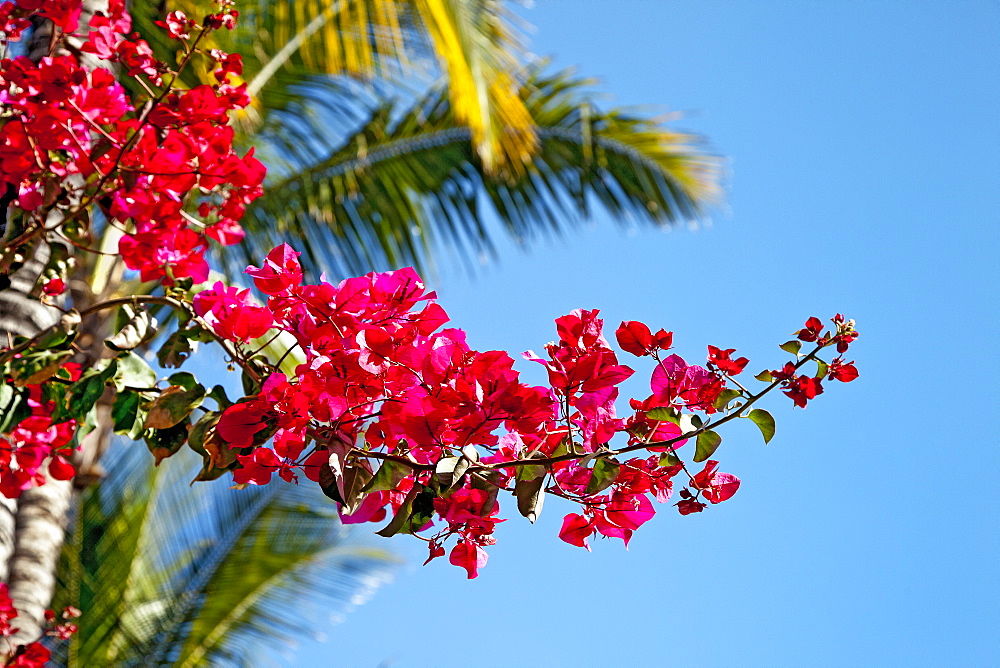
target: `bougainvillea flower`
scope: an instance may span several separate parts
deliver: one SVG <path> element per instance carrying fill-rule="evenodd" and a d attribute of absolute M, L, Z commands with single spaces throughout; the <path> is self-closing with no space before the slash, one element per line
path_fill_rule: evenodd
<path fill-rule="evenodd" d="M 708 460 L 702 470 L 693 477 L 693 485 L 702 490 L 706 499 L 714 504 L 721 503 L 734 495 L 740 486 L 740 480 L 732 474 L 717 472 L 719 462 L 714 460 Z"/>
<path fill-rule="evenodd" d="M 616 331 L 616 338 L 621 348 L 627 352 L 637 356 L 642 356 L 649 355 L 651 350 L 654 346 L 653 336 L 649 328 L 641 322 L 635 321 L 623 321 Z"/>
<path fill-rule="evenodd" d="M 484 567 L 488 559 L 487 553 L 479 546 L 467 541 L 460 540 L 453 548 L 449 556 L 450 563 L 466 569 L 468 574 L 468 579 L 473 579 L 478 577 L 478 569 Z"/>
<path fill-rule="evenodd" d="M 255 434 L 263 430 L 267 427 L 265 420 L 268 412 L 253 402 L 247 402 L 234 404 L 225 410 L 216 426 L 216 433 L 233 448 L 241 448 L 253 446 Z"/>
<path fill-rule="evenodd" d="M 839 357 L 829 364 L 828 374 L 828 378 L 837 380 L 843 382 L 850 382 L 859 377 L 859 373 L 855 366 L 853 361 L 845 363 Z"/>
<path fill-rule="evenodd" d="M 301 254 L 296 252 L 287 244 L 282 244 L 268 253 L 262 267 L 247 266 L 245 273 L 252 277 L 257 288 L 262 292 L 269 295 L 275 295 L 283 293 L 290 287 L 300 285 L 303 275 L 301 266 L 297 258 Z"/>
<path fill-rule="evenodd" d="M 707 507 L 707 504 L 702 503 L 693 498 L 691 499 L 686 499 L 679 501 L 676 505 L 680 514 L 685 515 L 701 512 Z"/>
<path fill-rule="evenodd" d="M 588 539 L 595 531 L 594 527 L 584 516 L 577 514 L 567 514 L 564 519 L 559 535 L 560 539 L 572 545 L 582 547 L 590 551 Z"/>
<path fill-rule="evenodd" d="M 818 318 L 814 317 L 810 317 L 806 322 L 804 328 L 797 333 L 797 338 L 805 342 L 810 342 L 817 341 L 823 329 L 822 321 Z"/>
<path fill-rule="evenodd" d="M 234 287 L 227 287 L 217 281 L 213 288 L 198 293 L 193 300 L 194 311 L 200 316 L 205 317 L 219 336 L 231 340 L 245 342 L 262 336 L 268 332 L 273 324 L 273 317 L 269 309 L 253 304 L 248 289 L 240 291 Z"/>
<path fill-rule="evenodd" d="M 731 360 L 731 355 L 737 349 L 729 349 L 723 350 L 709 344 L 708 349 L 708 361 L 715 365 L 721 372 L 731 375 L 736 375 L 742 372 L 749 362 L 748 358 L 742 357 L 735 360 Z"/>
<path fill-rule="evenodd" d="M 785 395 L 793 399 L 794 404 L 799 407 L 805 408 L 808 401 L 823 393 L 823 390 L 820 379 L 804 376 L 799 376 L 787 382 L 786 388 L 783 392 Z"/>

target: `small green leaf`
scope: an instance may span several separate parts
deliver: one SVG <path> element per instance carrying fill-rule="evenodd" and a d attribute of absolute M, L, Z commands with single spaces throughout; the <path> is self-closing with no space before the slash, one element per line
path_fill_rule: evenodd
<path fill-rule="evenodd" d="M 176 453 L 183 445 L 187 439 L 190 427 L 190 420 L 186 419 L 181 422 L 168 428 L 151 430 L 145 437 L 146 444 L 155 459 L 156 467 L 165 459 Z"/>
<path fill-rule="evenodd" d="M 114 359 L 99 360 L 93 367 L 83 373 L 79 379 L 69 387 L 66 399 L 65 417 L 75 419 L 82 422 L 87 414 L 94 406 L 105 390 L 105 385 L 118 373 L 118 360 Z"/>
<path fill-rule="evenodd" d="M 770 383 L 774 380 L 773 376 L 769 370 L 765 370 L 753 377 L 758 381 Z"/>
<path fill-rule="evenodd" d="M 205 440 L 208 433 L 218 422 L 222 412 L 210 411 L 206 411 L 194 424 L 189 433 L 188 440 L 188 444 L 191 449 L 203 456 L 207 458 L 209 454 L 205 448 Z"/>
<path fill-rule="evenodd" d="M 130 439 L 135 440 L 143 433 L 144 429 L 143 425 L 148 411 L 142 407 L 143 399 L 139 393 L 130 391 L 118 392 L 112 407 L 113 432 L 127 436 Z"/>
<path fill-rule="evenodd" d="M 116 358 L 118 369 L 113 379 L 117 390 L 122 392 L 126 387 L 139 388 L 148 388 L 155 385 L 157 377 L 156 373 L 145 360 L 133 352 L 129 351 L 121 354 Z"/>
<path fill-rule="evenodd" d="M 693 460 L 700 463 L 710 458 L 715 452 L 723 440 L 715 431 L 707 430 L 698 435 L 696 443 L 696 451 Z"/>
<path fill-rule="evenodd" d="M 0 386 L 0 434 L 10 433 L 22 421 L 31 416 L 31 409 L 27 402 L 30 391 L 26 388 L 17 388 L 5 383 Z"/>
<path fill-rule="evenodd" d="M 815 378 L 821 379 L 825 377 L 828 372 L 829 366 L 826 362 L 822 360 L 817 358 L 815 361 L 817 362 L 817 370 Z"/>
<path fill-rule="evenodd" d="M 536 521 L 541 512 L 545 496 L 543 488 L 545 475 L 539 477 L 527 479 L 518 479 L 513 492 L 517 500 L 518 511 L 532 523 Z"/>
<path fill-rule="evenodd" d="M 21 386 L 44 383 L 57 373 L 67 359 L 74 353 L 70 350 L 39 350 L 24 354 L 19 358 L 11 360 L 11 375 L 16 385 Z"/>
<path fill-rule="evenodd" d="M 676 424 L 678 424 L 680 417 L 679 411 L 673 407 L 666 406 L 662 407 L 656 407 L 649 410 L 646 414 L 647 418 L 653 420 L 670 422 Z"/>
<path fill-rule="evenodd" d="M 207 396 L 213 399 L 217 402 L 219 411 L 223 411 L 233 405 L 233 402 L 229 400 L 225 390 L 222 386 L 217 384 L 213 388 L 208 394 Z"/>
<path fill-rule="evenodd" d="M 58 324 L 45 331 L 34 345 L 34 349 L 52 349 L 56 348 L 67 349 L 76 337 L 79 325 L 82 321 L 80 313 L 73 309 L 62 315 Z"/>
<path fill-rule="evenodd" d="M 185 330 L 177 330 L 168 337 L 157 353 L 157 358 L 159 362 L 160 366 L 167 368 L 179 368 L 190 356 L 194 349 L 189 338 L 185 333 Z"/>
<path fill-rule="evenodd" d="M 200 387 L 200 385 L 195 377 L 192 373 L 183 371 L 181 372 L 176 372 L 168 377 L 167 380 L 170 385 L 180 386 L 187 390 L 191 390 L 196 387 Z"/>
<path fill-rule="evenodd" d="M 78 422 L 73 438 L 75 443 L 75 447 L 78 447 L 86 436 L 97 427 L 98 423 L 97 407 L 95 406 L 85 414 L 84 419 Z"/>
<path fill-rule="evenodd" d="M 161 429 L 171 427 L 190 415 L 192 411 L 200 406 L 206 394 L 205 388 L 197 384 L 191 389 L 186 389 L 179 385 L 172 385 L 163 390 L 153 402 L 149 409 L 149 413 L 145 421 L 145 429 Z"/>
<path fill-rule="evenodd" d="M 718 410 L 723 410 L 734 399 L 741 396 L 741 391 L 734 389 L 729 388 L 722 390 L 716 399 L 713 405 Z"/>
<path fill-rule="evenodd" d="M 792 354 L 798 355 L 801 348 L 801 341 L 795 340 L 790 340 L 780 345 L 781 349 Z"/>
<path fill-rule="evenodd" d="M 387 538 L 401 532 L 412 511 L 414 501 L 423 488 L 421 484 L 415 483 L 414 484 L 388 525 L 376 532 L 379 535 Z M 320 483 L 322 486 L 322 478 Z"/>
<path fill-rule="evenodd" d="M 595 461 L 592 471 L 592 476 L 585 490 L 585 494 L 596 494 L 602 491 L 611 485 L 617 477 L 621 466 L 619 462 L 612 458 L 600 458 Z"/>
<path fill-rule="evenodd" d="M 754 409 L 749 413 L 748 417 L 757 425 L 761 432 L 766 444 L 772 439 L 775 433 L 775 423 L 774 419 L 769 412 L 763 409 Z"/>
<path fill-rule="evenodd" d="M 533 480 L 544 477 L 546 475 L 547 471 L 544 465 L 525 465 L 516 466 L 516 480 Z"/>
<path fill-rule="evenodd" d="M 672 449 L 661 454 L 658 462 L 659 466 L 675 466 L 681 463 L 680 459 Z"/>
<path fill-rule="evenodd" d="M 139 308 L 136 312 L 130 305 L 121 307 L 120 312 L 126 320 L 121 326 L 117 334 L 105 340 L 105 345 L 113 350 L 122 351 L 132 350 L 153 338 L 156 333 L 157 322 L 145 308 Z"/>
<path fill-rule="evenodd" d="M 374 476 L 365 487 L 363 491 L 368 492 L 387 491 L 394 490 L 399 484 L 412 470 L 403 463 L 392 460 L 384 460 L 382 464 Z"/>
<path fill-rule="evenodd" d="M 385 537 L 390 537 L 397 533 L 414 533 L 424 526 L 433 516 L 434 509 L 433 502 L 436 496 L 431 490 L 419 484 L 415 483 L 413 487 L 394 517 L 388 525 L 376 533 Z"/>
<path fill-rule="evenodd" d="M 692 414 L 684 414 L 680 416 L 679 425 L 682 434 L 687 434 L 700 428 L 703 423 L 699 415 Z"/>

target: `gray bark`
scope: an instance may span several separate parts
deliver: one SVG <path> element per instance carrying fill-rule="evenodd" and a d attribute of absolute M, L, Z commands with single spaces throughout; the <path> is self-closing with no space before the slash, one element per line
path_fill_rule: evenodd
<path fill-rule="evenodd" d="M 29 293 L 41 272 L 47 257 L 44 246 L 35 258 L 25 263 L 23 267 L 11 277 L 11 284 L 9 288 L 0 292 L 0 345 L 6 345 L 8 334 L 12 336 L 31 336 L 43 328 L 55 323 L 60 315 L 58 311 L 30 298 Z M 8 581 L 11 561 L 15 550 L 16 515 L 18 508 L 18 501 L 0 496 L 0 580 Z"/>
<path fill-rule="evenodd" d="M 16 624 L 21 630 L 17 637 L 18 642 L 29 642 L 37 639 L 44 623 L 44 611 L 51 601 L 54 591 L 57 567 L 73 491 L 71 481 L 58 481 L 47 477 L 45 485 L 25 491 L 17 502 L 13 525 L 13 540 L 1 533 L 11 527 L 10 504 L 0 504 L 0 550 L 13 544 L 13 553 L 1 554 L 11 597 L 19 613 Z M 0 308 L 0 329 L 29 335 L 55 322 L 58 312 L 26 297 L 38 274 L 24 273 L 30 266 L 39 273 L 45 259 L 37 256 L 19 272 L 24 274 L 20 289 L 15 290 L 13 281 L 10 289 L 0 292 Z M 28 48 L 29 57 L 37 62 L 48 53 L 52 24 L 46 20 L 37 25 Z M 84 0 L 79 33 L 85 35 L 91 18 L 96 11 L 107 10 L 107 0 Z M 93 57 L 85 54 L 84 66 L 96 66 Z M 72 39 L 72 47 L 79 47 L 80 40 Z"/>
<path fill-rule="evenodd" d="M 41 635 L 45 609 L 50 603 L 54 592 L 58 559 L 61 550 L 73 489 L 70 481 L 60 481 L 47 477 L 45 484 L 25 491 L 19 500 L 16 517 L 15 547 L 9 570 L 9 593 L 19 613 L 16 623 L 20 630 L 16 637 L 17 642 L 25 643 L 37 640 Z"/>

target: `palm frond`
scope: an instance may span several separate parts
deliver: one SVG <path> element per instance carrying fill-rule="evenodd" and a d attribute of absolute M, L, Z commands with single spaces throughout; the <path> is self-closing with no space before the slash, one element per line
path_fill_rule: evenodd
<path fill-rule="evenodd" d="M 500 0 L 415 0 L 415 4 L 433 41 L 436 52 L 448 79 L 448 87 L 453 117 L 459 124 L 468 126 L 478 156 L 487 173 L 497 172 L 509 179 L 519 177 L 539 146 L 532 119 L 518 92 L 524 78 L 523 55 L 524 49 L 520 37 L 513 27 L 510 14 Z"/>
<path fill-rule="evenodd" d="M 241 30 L 212 33 L 204 45 L 241 53 L 252 106 L 236 118 L 238 128 L 250 135 L 263 121 L 276 98 L 289 97 L 295 85 L 318 75 L 343 76 L 405 84 L 416 79 L 428 84 L 439 73 L 444 73 L 456 121 L 470 128 L 476 151 L 487 171 L 517 177 L 538 147 L 531 119 L 518 92 L 524 77 L 524 46 L 511 14 L 501 0 L 304 0 L 292 3 L 281 0 L 259 0 L 241 5 Z M 133 8 L 136 26 L 150 42 L 158 56 L 171 61 L 178 45 L 153 26 L 164 11 L 181 10 L 194 17 L 214 10 L 212 0 L 170 0 L 163 4 L 146 0 Z M 213 82 L 208 61 L 196 59 L 184 78 L 187 85 Z"/>
<path fill-rule="evenodd" d="M 328 627 L 321 615 L 350 605 L 350 599 L 378 587 L 386 579 L 391 558 L 384 552 L 353 543 L 349 530 L 338 523 L 335 509 L 315 489 L 281 483 L 241 490 L 228 490 L 218 484 L 187 485 L 199 463 L 185 451 L 153 470 L 148 454 L 134 445 L 115 449 L 105 460 L 112 476 L 86 492 L 80 503 L 78 525 L 64 551 L 58 605 L 75 604 L 83 610 L 78 635 L 55 656 L 64 665 L 174 665 L 184 662 L 217 665 L 251 665 L 290 638 Z M 318 614 L 301 614 L 312 604 Z"/>
<path fill-rule="evenodd" d="M 585 97 L 587 82 L 566 73 L 533 76 L 520 91 L 540 142 L 540 149 L 524 173 L 512 181 L 489 173 L 475 157 L 472 131 L 457 122 L 446 92 L 437 90 L 400 111 L 391 103 L 373 107 L 351 136 L 335 145 L 323 130 L 326 114 L 305 112 L 288 132 L 260 135 L 284 158 L 266 186 L 266 195 L 249 207 L 243 222 L 248 231 L 247 259 L 252 260 L 290 237 L 298 240 L 309 268 L 342 276 L 407 264 L 428 269 L 430 247 L 451 247 L 463 259 L 493 252 L 485 223 L 486 209 L 493 208 L 512 237 L 523 242 L 541 233 L 562 231 L 566 225 L 587 216 L 595 200 L 619 220 L 635 219 L 661 226 L 702 217 L 719 193 L 720 163 L 694 135 L 670 130 L 652 121 L 620 110 L 601 111 Z M 322 147 L 330 150 L 323 159 L 315 159 Z"/>

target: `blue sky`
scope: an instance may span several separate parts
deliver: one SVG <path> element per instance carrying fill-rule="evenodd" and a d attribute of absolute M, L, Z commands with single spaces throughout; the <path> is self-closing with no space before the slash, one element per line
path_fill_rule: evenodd
<path fill-rule="evenodd" d="M 703 359 L 706 344 L 740 348 L 755 372 L 785 360 L 777 346 L 809 316 L 842 312 L 857 320 L 861 338 L 852 350 L 862 376 L 850 385 L 835 384 L 804 411 L 778 396 L 770 402 L 779 430 L 768 448 L 749 424 L 726 429 L 718 459 L 744 482 L 735 498 L 700 515 L 681 517 L 667 507 L 637 532 L 628 552 L 616 541 L 597 541 L 592 554 L 562 543 L 556 536 L 562 516 L 573 509 L 552 499 L 534 527 L 516 516 L 500 527 L 488 565 L 475 582 L 442 560 L 422 568 L 423 543 L 397 538 L 389 544 L 408 560 L 395 580 L 329 630 L 326 644 L 306 643 L 298 652 L 296 665 L 395 666 L 844 666 L 999 666 L 998 491 L 997 272 L 1000 141 L 1000 39 L 998 2 L 542 1 L 522 14 L 536 26 L 532 51 L 602 80 L 603 104 L 640 105 L 647 113 L 685 112 L 679 126 L 704 134 L 729 162 L 728 198 L 709 226 L 663 233 L 640 227 L 626 234 L 602 213 L 566 239 L 537 244 L 527 253 L 504 244 L 500 259 L 471 280 L 455 265 L 445 264 L 437 283 L 441 302 L 477 349 L 535 350 L 554 338 L 553 319 L 575 308 L 601 308 L 610 329 L 626 318 L 673 330 L 678 352 L 691 362 Z"/>

